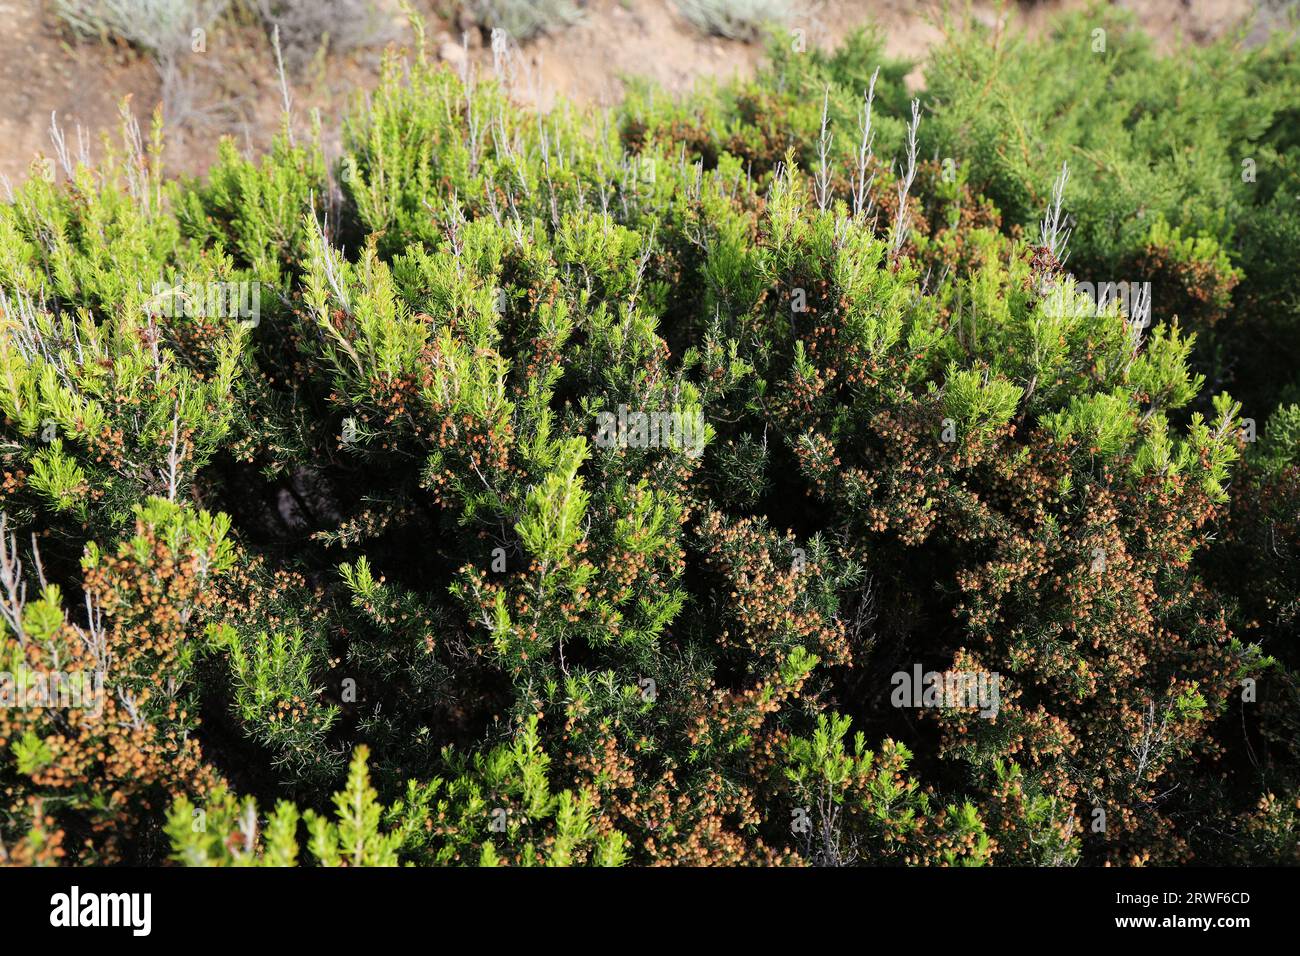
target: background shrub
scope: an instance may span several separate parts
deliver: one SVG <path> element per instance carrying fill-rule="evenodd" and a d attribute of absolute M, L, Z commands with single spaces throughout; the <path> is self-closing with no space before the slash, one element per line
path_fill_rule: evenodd
<path fill-rule="evenodd" d="M 786 0 L 678 0 L 677 6 L 683 16 L 702 32 L 734 39 L 754 39 L 765 24 L 784 22 L 792 13 L 790 5 Z"/>

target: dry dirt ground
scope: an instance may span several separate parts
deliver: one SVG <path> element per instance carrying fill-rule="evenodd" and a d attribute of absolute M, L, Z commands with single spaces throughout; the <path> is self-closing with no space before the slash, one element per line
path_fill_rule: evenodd
<path fill-rule="evenodd" d="M 116 130 L 122 99 L 143 125 L 163 99 L 163 85 L 155 61 L 119 42 L 77 39 L 58 21 L 48 0 L 0 0 L 0 174 L 15 182 L 29 174 L 34 157 L 50 154 L 50 115 L 55 114 L 75 151 L 79 126 L 93 154 L 102 134 Z M 519 54 L 522 94 L 547 109 L 565 101 L 608 104 L 619 98 L 626 76 L 644 76 L 674 93 L 687 91 L 698 79 L 750 74 L 762 57 L 761 45 L 701 35 L 668 0 L 588 0 L 580 23 L 525 44 Z M 279 124 L 281 98 L 272 51 L 264 32 L 253 23 L 223 21 L 210 30 L 205 52 L 188 55 L 181 65 L 182 83 L 168 97 L 166 168 L 171 175 L 200 174 L 213 157 L 216 138 L 230 134 L 251 149 L 264 148 Z M 938 22 L 945 4 L 937 0 L 803 0 L 788 28 L 803 30 L 809 46 L 834 44 L 854 28 L 872 20 L 884 31 L 887 53 L 919 60 L 942 35 Z M 1164 48 L 1211 40 L 1239 27 L 1255 13 L 1259 0 L 1120 0 Z M 374 48 L 320 57 L 292 78 L 294 115 L 303 123 L 311 110 L 319 108 L 329 130 L 357 90 L 369 88 L 376 80 L 380 51 Z M 428 18 L 431 44 L 445 59 L 490 63 L 492 52 L 483 47 L 480 33 L 444 13 L 457 5 L 441 0 L 417 0 L 416 6 Z M 1034 3 L 973 1 L 970 9 L 981 20 L 1039 31 L 1055 11 L 1089 5 L 1087 0 L 1049 0 Z M 411 39 L 393 0 L 376 0 L 391 20 L 398 45 Z"/>

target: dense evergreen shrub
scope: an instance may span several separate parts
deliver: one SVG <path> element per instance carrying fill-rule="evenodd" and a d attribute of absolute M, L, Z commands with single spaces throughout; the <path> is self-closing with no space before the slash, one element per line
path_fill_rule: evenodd
<path fill-rule="evenodd" d="M 1285 404 L 1256 435 L 1251 417 L 1286 399 L 1282 380 L 1245 377 L 1271 361 L 1253 335 L 1295 336 L 1295 277 L 1278 242 L 1293 229 L 1295 50 L 1222 46 L 1163 60 L 1123 26 L 1094 14 L 1034 43 L 958 30 L 927 67 L 923 109 L 907 102 L 904 64 L 883 63 L 869 34 L 830 55 L 782 50 L 759 79 L 676 102 L 640 90 L 612 115 L 532 114 L 511 104 L 507 84 L 389 55 L 381 83 L 344 123 L 342 159 L 290 129 L 257 161 L 226 143 L 204 181 L 166 182 L 160 144 L 130 125 L 104 164 L 28 180 L 0 210 L 1 693 L 0 852 L 9 862 L 180 862 L 188 865 L 587 864 L 997 864 L 1295 862 L 1300 783 L 1295 597 L 1300 580 L 1300 412 Z M 1098 302 L 1084 283 L 1151 281 L 1151 297 Z M 1258 403 L 1243 408 L 1220 387 L 1230 378 Z"/>

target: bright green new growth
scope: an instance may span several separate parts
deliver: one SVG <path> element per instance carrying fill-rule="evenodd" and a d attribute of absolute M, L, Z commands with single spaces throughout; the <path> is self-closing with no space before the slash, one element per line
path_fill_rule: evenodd
<path fill-rule="evenodd" d="M 567 866 L 582 863 L 616 867 L 626 860 L 625 836 L 617 832 L 600 832 L 595 824 L 591 794 L 551 793 L 548 777 L 549 758 L 541 751 L 534 720 L 528 723 L 512 745 L 503 745 L 468 762 L 449 754 L 449 765 L 460 770 L 455 777 L 410 785 L 404 798 L 385 808 L 371 785 L 366 747 L 359 747 L 352 758 L 345 787 L 332 796 L 333 813 L 301 812 L 292 803 L 281 801 L 263 822 L 252 796 L 239 801 L 225 789 L 218 789 L 201 808 L 182 796 L 169 811 L 166 830 L 173 843 L 173 858 L 189 866 L 294 866 L 298 861 L 297 823 L 301 816 L 308 834 L 306 848 L 313 863 L 320 866 L 396 866 L 402 856 L 435 865 L 498 865 L 506 861 L 519 865 Z"/>

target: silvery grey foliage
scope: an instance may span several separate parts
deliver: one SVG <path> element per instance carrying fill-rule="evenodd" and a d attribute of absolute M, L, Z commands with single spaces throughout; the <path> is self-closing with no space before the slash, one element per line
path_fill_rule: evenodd
<path fill-rule="evenodd" d="M 791 16 L 791 4 L 785 0 L 678 0 L 677 7 L 686 19 L 703 32 L 732 39 L 750 40 L 757 37 L 764 22 L 784 22 Z"/>
<path fill-rule="evenodd" d="M 486 28 L 504 30 L 514 41 L 520 41 L 573 24 L 581 18 L 581 11 L 572 0 L 467 0 L 461 5 L 474 21 Z"/>
<path fill-rule="evenodd" d="M 118 37 L 136 47 L 152 54 L 162 63 L 190 50 L 193 31 L 206 29 L 226 11 L 230 0 L 55 0 L 54 8 L 56 15 L 80 35 L 91 37 Z"/>
<path fill-rule="evenodd" d="M 1063 204 L 1064 190 L 1069 178 L 1068 164 L 1063 162 L 1061 170 L 1053 185 L 1052 198 L 1040 226 L 1041 243 L 1051 251 L 1054 257 L 1063 265 L 1068 255 L 1066 249 L 1072 230 L 1067 224 L 1067 218 L 1063 213 Z"/>
<path fill-rule="evenodd" d="M 915 178 L 917 162 L 917 136 L 920 119 L 920 100 L 913 100 L 911 104 L 911 119 L 907 127 L 906 138 L 907 153 L 905 166 L 900 167 L 897 185 L 898 203 L 892 234 L 892 249 L 896 255 L 900 252 L 906 240 L 909 227 L 907 205 L 907 198 Z"/>

